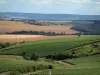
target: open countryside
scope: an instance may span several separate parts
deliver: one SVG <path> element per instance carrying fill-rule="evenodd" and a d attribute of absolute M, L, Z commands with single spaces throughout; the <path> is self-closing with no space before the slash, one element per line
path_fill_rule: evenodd
<path fill-rule="evenodd" d="M 100 1 L 94 0 L 63 0 L 0 0 L 0 75 L 100 75 Z"/>

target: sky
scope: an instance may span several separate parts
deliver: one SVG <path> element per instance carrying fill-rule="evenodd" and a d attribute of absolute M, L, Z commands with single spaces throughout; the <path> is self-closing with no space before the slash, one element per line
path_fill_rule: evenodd
<path fill-rule="evenodd" d="M 88 15 L 100 15 L 100 0 L 0 0 L 0 12 L 15 12 L 30 13 L 37 13 L 52 14 L 73 14 Z"/>

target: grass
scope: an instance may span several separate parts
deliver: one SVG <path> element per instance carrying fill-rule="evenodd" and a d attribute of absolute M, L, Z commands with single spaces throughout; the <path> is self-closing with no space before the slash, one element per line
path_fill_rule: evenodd
<path fill-rule="evenodd" d="M 64 64 L 62 64 L 56 61 L 46 60 L 45 61 L 43 57 L 40 61 L 35 62 L 35 61 L 26 60 L 22 59 L 3 58 L 0 58 L 0 72 L 15 71 L 20 71 L 21 73 L 30 72 L 35 72 L 33 68 L 35 66 L 36 68 L 40 68 L 41 65 L 53 65 L 55 68 L 52 70 L 51 71 L 52 75 L 100 75 L 100 65 L 99 67 L 100 61 L 100 55 L 93 55 L 92 54 L 96 53 L 100 53 L 100 40 L 100 36 L 80 36 L 82 37 L 78 37 L 63 39 L 56 39 L 48 40 L 33 42 L 26 42 L 24 43 L 11 46 L 5 49 L 3 50 L 5 51 L 0 51 L 0 54 L 11 54 L 20 55 L 20 53 L 25 52 L 30 56 L 33 53 L 37 53 L 39 56 L 43 56 L 55 53 L 59 53 L 72 54 L 76 56 L 78 56 L 91 55 L 93 56 L 82 57 L 70 59 L 63 60 L 62 62 L 66 63 L 66 65 Z M 40 72 L 36 74 L 31 74 L 34 75 L 48 75 L 49 73 L 48 69 L 47 71 Z M 99 47 L 94 47 L 93 48 L 92 43 L 94 43 L 98 45 Z M 76 65 L 68 65 L 67 61 L 68 62 L 75 64 Z M 74 54 L 72 53 L 73 51 L 74 53 Z"/>
<path fill-rule="evenodd" d="M 55 69 L 51 70 L 51 74 L 54 75 L 100 75 L 100 64 L 99 66 L 100 62 L 100 55 L 95 55 L 91 56 L 85 57 L 70 59 L 66 59 L 65 61 L 70 62 L 76 64 L 72 66 L 68 66 L 64 68 Z M 49 75 L 49 71 L 44 71 L 46 72 L 42 72 L 38 74 L 39 73 L 36 74 L 32 74 L 35 75 Z"/>
<path fill-rule="evenodd" d="M 51 25 L 49 26 L 56 25 L 66 25 L 66 26 L 72 23 L 70 22 L 66 22 L 62 21 L 64 22 L 45 22 L 40 25 L 48 25 L 46 26 Z"/>
<path fill-rule="evenodd" d="M 83 57 L 71 59 L 66 59 L 65 61 L 75 64 L 73 67 L 70 68 L 74 69 L 84 69 L 89 68 L 87 69 L 94 68 L 100 68 L 100 64 L 99 66 L 100 62 L 100 55 L 93 55 L 91 56 Z"/>
<path fill-rule="evenodd" d="M 52 75 L 100 75 L 100 68 L 98 69 L 93 68 L 91 69 L 57 69 L 52 71 Z M 40 75 L 41 75 L 41 74 L 40 73 Z"/>
<path fill-rule="evenodd" d="M 63 52 L 62 54 L 68 55 L 79 56 L 87 56 L 92 55 L 98 53 L 100 53 L 100 42 L 96 43 L 95 44 L 99 47 L 95 47 L 91 44 L 79 47 L 68 50 Z"/>
<path fill-rule="evenodd" d="M 66 38 L 60 39 L 54 39 L 41 41 L 33 42 L 29 42 L 27 43 L 14 45 L 8 48 L 3 50 L 4 51 L 0 51 L 0 54 L 8 54 L 19 55 L 23 52 L 24 52 L 28 53 L 26 54 L 30 56 L 31 55 L 34 53 L 38 54 L 40 56 L 44 56 L 56 53 L 60 53 L 68 50 L 69 49 L 77 47 L 84 45 L 85 45 L 98 41 L 100 41 L 100 36 L 83 36 L 79 37 L 70 38 L 64 39 Z"/>
<path fill-rule="evenodd" d="M 38 62 L 28 60 L 20 59 L 4 58 L 0 58 L 0 73 L 5 72 L 17 72 L 21 73 L 34 72 L 38 70 L 43 70 L 48 69 L 50 65 L 53 65 L 47 62 L 43 63 L 45 62 L 40 62 L 36 61 Z"/>

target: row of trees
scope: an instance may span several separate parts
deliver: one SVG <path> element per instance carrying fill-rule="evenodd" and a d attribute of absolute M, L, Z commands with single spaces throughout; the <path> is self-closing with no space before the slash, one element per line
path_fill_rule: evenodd
<path fill-rule="evenodd" d="M 12 45 L 13 44 L 11 44 L 7 42 L 8 43 L 0 43 L 0 49 L 5 48 Z"/>
<path fill-rule="evenodd" d="M 22 30 L 24 31 L 17 31 L 9 33 L 6 34 L 27 34 L 40 35 L 46 35 L 50 36 L 61 35 L 66 35 L 66 33 L 60 32 L 62 33 L 50 32 L 38 31 L 26 31 Z"/>
<path fill-rule="evenodd" d="M 8 33 L 7 31 L 7 34 L 26 34 L 39 35 L 44 35 L 51 36 L 64 35 L 81 35 L 81 33 L 75 33 L 77 34 L 73 33 L 72 34 L 70 33 L 68 34 L 64 32 L 58 33 L 54 32 L 50 32 L 40 31 L 27 31 L 21 30 L 23 31 L 16 31 Z"/>
<path fill-rule="evenodd" d="M 18 42 L 10 43 L 8 42 L 4 42 L 6 43 L 0 43 L 0 49 L 1 49 L 14 45 L 18 43 Z M 25 41 L 21 41 L 23 42 L 19 42 L 20 43 L 25 43 Z"/>
<path fill-rule="evenodd" d="M 70 59 L 78 57 L 76 55 L 75 57 L 72 53 L 72 55 L 64 54 L 52 54 L 54 55 L 49 55 L 45 57 L 48 59 L 59 60 Z"/>
<path fill-rule="evenodd" d="M 100 35 L 100 21 L 98 20 L 94 20 L 90 21 L 94 23 L 85 23 L 85 21 L 83 25 L 83 23 L 73 23 L 74 26 L 71 28 L 73 29 L 84 33 L 84 35 Z"/>

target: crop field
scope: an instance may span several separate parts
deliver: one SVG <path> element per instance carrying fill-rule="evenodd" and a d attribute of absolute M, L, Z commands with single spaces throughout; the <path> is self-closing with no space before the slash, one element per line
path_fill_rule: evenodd
<path fill-rule="evenodd" d="M 72 49 L 76 47 L 78 47 L 84 45 L 91 44 L 91 43 L 100 41 L 100 36 L 83 36 L 79 37 L 69 38 L 65 39 L 67 38 L 59 39 L 55 39 L 45 40 L 33 42 L 28 42 L 21 44 L 17 44 L 1 50 L 0 53 L 1 54 L 13 54 L 18 55 L 22 53 L 22 52 L 26 52 L 28 56 L 32 55 L 33 52 L 39 55 L 40 56 L 44 56 L 56 53 L 60 53 L 64 51 L 66 51 L 70 49 Z"/>
<path fill-rule="evenodd" d="M 35 35 L 0 35 L 0 42 L 4 43 L 7 42 L 13 43 L 16 42 L 21 42 L 26 41 L 24 42 L 31 41 L 37 41 L 42 40 L 52 39 L 56 38 L 54 39 L 61 38 L 68 38 L 77 37 L 75 36 L 70 35 L 68 36 L 49 36 Z"/>
<path fill-rule="evenodd" d="M 78 33 L 79 32 L 71 29 L 72 27 L 72 25 L 66 26 L 60 26 L 62 25 L 55 26 L 57 25 L 53 26 L 40 26 L 27 24 L 20 22 L 4 21 L 0 21 L 0 33 L 12 32 L 17 31 L 23 31 L 21 30 L 30 31 L 40 31 L 49 32 L 53 32 L 62 33 L 60 32 L 68 33 L 72 33 L 70 34 L 74 33 Z"/>
<path fill-rule="evenodd" d="M 70 25 L 72 24 L 72 21 L 40 21 L 41 23 L 41 25 L 48 25 L 46 26 L 51 25 L 67 25 L 65 26 Z"/>

